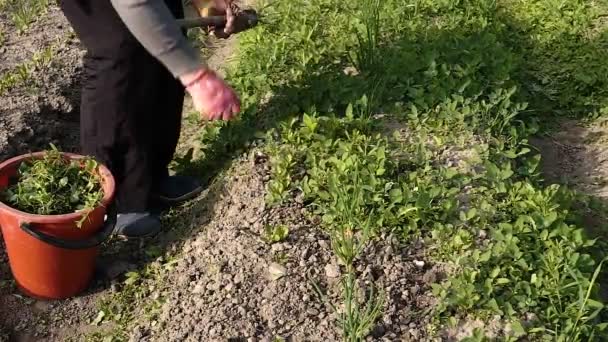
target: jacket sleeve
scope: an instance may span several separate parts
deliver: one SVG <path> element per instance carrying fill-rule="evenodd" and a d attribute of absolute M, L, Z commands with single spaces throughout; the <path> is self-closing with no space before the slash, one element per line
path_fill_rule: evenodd
<path fill-rule="evenodd" d="M 206 65 L 202 60 L 199 54 L 182 33 L 180 28 L 171 12 L 162 0 L 110 0 L 113 6 L 129 30 L 148 52 L 158 59 L 176 78 L 184 74 L 198 69 Z"/>

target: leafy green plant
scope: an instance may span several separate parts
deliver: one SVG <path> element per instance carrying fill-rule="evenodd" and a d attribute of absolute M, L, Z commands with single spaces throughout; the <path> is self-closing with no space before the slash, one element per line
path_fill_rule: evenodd
<path fill-rule="evenodd" d="M 71 213 L 82 210 L 86 211 L 91 210 L 100 204 L 103 197 L 103 191 L 98 172 L 98 165 L 94 159 L 86 157 L 81 160 L 71 160 L 66 158 L 54 147 L 49 150 L 40 158 L 33 158 L 20 164 L 17 175 L 12 180 L 10 185 L 2 191 L 2 201 L 16 209 L 29 213 L 41 215 L 54 215 Z"/>
<path fill-rule="evenodd" d="M 590 313 L 600 309 L 595 291 L 589 294 L 593 301 L 583 301 L 574 283 L 588 289 L 593 261 L 585 251 L 594 244 L 585 238 L 580 228 L 567 222 L 569 204 L 560 197 L 556 187 L 543 188 L 539 175 L 539 157 L 530 153 L 526 138 L 538 131 L 538 121 L 530 115 L 539 105 L 537 101 L 527 101 L 527 85 L 519 73 L 524 62 L 503 42 L 507 17 L 499 17 L 496 3 L 480 1 L 451 2 L 420 1 L 404 6 L 398 1 L 385 1 L 380 8 L 376 2 L 355 2 L 341 8 L 343 15 L 360 19 L 354 31 L 333 45 L 327 64 L 347 60 L 364 73 L 355 77 L 367 82 L 331 84 L 332 77 L 294 98 L 301 108 L 323 108 L 286 121 L 271 135 L 268 151 L 273 169 L 269 198 L 290 200 L 290 194 L 301 193 L 332 238 L 333 251 L 347 269 L 379 230 L 396 232 L 406 242 L 421 236 L 432 258 L 449 266 L 451 273 L 447 280 L 434 286 L 439 303 L 434 313 L 443 319 L 468 314 L 484 319 L 499 315 L 519 328 L 519 311 L 535 313 L 537 319 L 525 330 L 532 336 L 567 336 L 576 330 L 586 337 L 596 334 L 591 327 L 601 327 L 601 315 L 575 325 L 578 307 Z M 371 125 L 373 115 L 368 115 L 366 121 L 354 118 L 352 106 L 343 117 L 337 118 L 332 105 L 325 105 L 323 95 L 339 93 L 348 84 L 351 93 L 369 92 L 369 83 L 379 84 L 375 100 L 366 106 L 365 112 L 372 114 L 382 104 L 382 113 L 398 121 L 403 131 L 390 141 L 375 130 L 385 124 Z M 298 64 L 278 57 L 278 64 L 264 68 L 243 62 L 240 66 L 265 73 L 265 78 L 283 77 L 282 68 L 290 65 L 299 76 L 309 63 Z M 292 33 L 295 38 L 307 32 L 308 45 L 330 44 L 329 34 L 318 34 L 311 25 Z M 255 48 L 266 41 L 282 40 L 278 26 L 265 31 L 269 35 L 257 40 Z M 329 2 L 321 1 L 299 7 L 300 11 L 310 15 Z M 277 45 L 276 51 L 296 51 L 306 45 Z M 335 27 L 352 28 L 343 17 L 332 17 Z M 519 10 L 529 5 L 520 1 L 504 5 Z M 287 8 L 277 4 L 275 10 L 288 12 Z M 287 77 L 288 82 L 297 82 L 297 77 Z M 481 330 L 476 338 L 485 336 Z"/>
<path fill-rule="evenodd" d="M 351 267 L 347 267 L 347 272 L 340 280 L 342 291 L 343 307 L 339 308 L 330 301 L 315 281 L 310 282 L 321 301 L 329 305 L 338 316 L 338 322 L 343 334 L 343 341 L 354 342 L 359 342 L 364 340 L 371 330 L 379 317 L 381 316 L 384 303 L 383 293 L 375 293 L 373 286 L 370 290 L 365 299 L 356 281 L 356 277 Z"/>

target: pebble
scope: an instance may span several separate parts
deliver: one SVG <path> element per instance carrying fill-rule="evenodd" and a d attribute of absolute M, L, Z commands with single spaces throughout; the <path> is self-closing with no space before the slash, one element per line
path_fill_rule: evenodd
<path fill-rule="evenodd" d="M 419 285 L 415 285 L 411 288 L 411 292 L 414 296 L 415 295 L 419 292 L 420 288 Z"/>
<path fill-rule="evenodd" d="M 287 269 L 283 266 L 277 263 L 273 263 L 269 266 L 268 271 L 271 279 L 273 280 L 277 280 L 285 275 L 287 271 Z"/>
<path fill-rule="evenodd" d="M 234 275 L 233 280 L 234 284 L 239 284 L 243 282 L 244 278 L 243 274 L 241 273 L 236 273 L 238 274 Z"/>
<path fill-rule="evenodd" d="M 192 291 L 192 293 L 197 294 L 201 294 L 205 292 L 205 286 L 204 286 L 201 284 L 197 284 Z"/>
<path fill-rule="evenodd" d="M 425 262 L 423 261 L 417 260 L 415 260 L 413 261 L 415 266 L 419 268 L 423 268 L 425 266 Z"/>
<path fill-rule="evenodd" d="M 307 311 L 307 314 L 311 316 L 317 316 L 319 315 L 319 311 L 313 308 L 309 308 Z"/>
<path fill-rule="evenodd" d="M 423 281 L 426 283 L 435 283 L 437 280 L 437 275 L 436 273 L 432 271 L 427 271 L 423 276 Z"/>
<path fill-rule="evenodd" d="M 334 264 L 327 264 L 325 267 L 325 273 L 328 278 L 336 278 L 340 276 L 340 270 L 338 266 Z"/>
<path fill-rule="evenodd" d="M 285 250 L 285 246 L 282 244 L 273 244 L 271 248 L 272 252 L 280 252 Z"/>
<path fill-rule="evenodd" d="M 211 283 L 207 284 L 206 289 L 212 291 L 217 291 L 220 287 L 220 286 L 219 282 L 209 282 Z"/>

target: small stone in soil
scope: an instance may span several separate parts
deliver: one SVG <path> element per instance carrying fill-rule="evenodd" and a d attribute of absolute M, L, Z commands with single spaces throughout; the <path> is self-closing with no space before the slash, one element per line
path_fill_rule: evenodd
<path fill-rule="evenodd" d="M 277 263 L 273 263 L 269 266 L 268 270 L 271 280 L 277 280 L 285 275 L 287 271 L 285 267 Z"/>
<path fill-rule="evenodd" d="M 424 267 L 425 263 L 424 261 L 414 260 L 414 265 L 420 268 Z"/>
<path fill-rule="evenodd" d="M 204 286 L 201 284 L 197 284 L 193 290 L 192 293 L 197 294 L 201 294 L 205 292 L 205 286 Z"/>
<path fill-rule="evenodd" d="M 318 310 L 317 310 L 313 308 L 309 308 L 307 311 L 307 314 L 311 316 L 318 316 L 319 314 Z"/>
<path fill-rule="evenodd" d="M 330 278 L 336 278 L 340 276 L 340 270 L 338 266 L 334 264 L 327 264 L 325 267 L 325 272 L 327 277 Z"/>

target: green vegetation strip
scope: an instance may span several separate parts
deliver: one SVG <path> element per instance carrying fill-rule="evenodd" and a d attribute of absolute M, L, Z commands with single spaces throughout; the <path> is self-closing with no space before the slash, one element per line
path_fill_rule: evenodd
<path fill-rule="evenodd" d="M 533 152 L 526 138 L 539 131 L 538 122 L 550 113 L 590 118 L 605 113 L 606 75 L 600 47 L 606 39 L 595 25 L 601 9 L 579 1 L 396 1 L 356 1 L 314 0 L 273 3 L 266 11 L 270 22 L 255 31 L 244 33 L 238 51 L 239 62 L 228 75 L 245 97 L 245 123 L 257 120 L 279 124 L 268 136 L 274 176 L 268 188 L 268 202 L 278 205 L 300 191 L 316 213 L 322 216 L 335 252 L 348 271 L 343 284 L 345 308 L 339 321 L 346 341 L 362 341 L 381 312 L 380 296 L 363 303 L 353 297 L 353 263 L 364 245 L 384 231 L 395 232 L 406 242 L 423 238 L 433 261 L 444 264 L 450 277 L 432 287 L 441 304 L 434 309 L 437 324 L 428 331 L 476 318 L 489 322 L 497 316 L 510 333 L 502 338 L 509 341 L 525 335 L 530 340 L 572 341 L 605 339 L 604 306 L 598 298 L 597 277 L 602 265 L 593 240 L 583 233 L 572 203 L 584 201 L 584 197 L 556 185 L 544 187 L 539 172 L 539 156 Z M 223 127 L 230 135 L 242 122 Z M 470 339 L 483 340 L 484 331 L 478 330 Z M 391 127 L 399 127 L 395 135 L 383 134 Z"/>
<path fill-rule="evenodd" d="M 492 1 L 488 0 L 354 0 L 296 0 L 257 4 L 264 8 L 266 22 L 254 30 L 241 33 L 236 62 L 228 71 L 228 78 L 242 96 L 244 113 L 237 121 L 208 123 L 200 134 L 202 158 L 194 160 L 191 153 L 176 159 L 177 169 L 211 176 L 209 170 L 218 170 L 253 139 L 265 137 L 273 171 L 266 199 L 276 206 L 300 194 L 322 221 L 332 240 L 333 251 L 345 267 L 339 325 L 346 341 L 362 341 L 383 311 L 382 296 L 357 297 L 356 272 L 352 269 L 364 246 L 388 231 L 400 237 L 405 244 L 422 239 L 431 262 L 444 266 L 448 278 L 432 286 L 439 305 L 432 308 L 435 321 L 427 330 L 432 337 L 444 328 L 476 319 L 503 325 L 501 340 L 561 341 L 606 340 L 606 316 L 599 295 L 598 280 L 604 256 L 599 242 L 583 232 L 578 209 L 592 204 L 591 199 L 558 185 L 545 186 L 539 171 L 539 158 L 527 140 L 557 117 L 553 115 L 591 119 L 606 113 L 608 76 L 602 52 L 608 36 L 600 25 L 606 6 L 575 0 Z M 103 314 L 120 324 L 121 338 L 138 310 L 132 306 L 146 299 L 148 279 L 161 278 L 166 271 L 157 266 L 129 276 L 122 291 L 104 302 Z M 468 340 L 485 341 L 486 331 L 478 328 Z M 268 229 L 268 240 L 279 239 L 285 232 Z"/>

